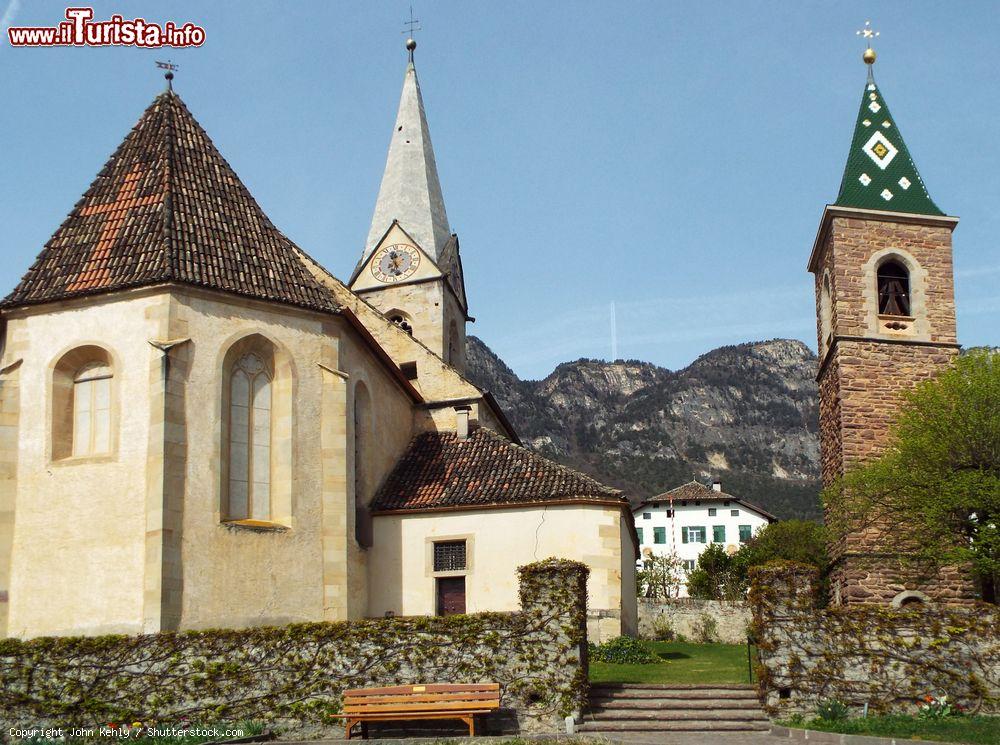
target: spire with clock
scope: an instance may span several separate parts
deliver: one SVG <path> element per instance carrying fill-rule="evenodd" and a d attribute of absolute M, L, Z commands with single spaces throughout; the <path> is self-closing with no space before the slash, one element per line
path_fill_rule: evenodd
<path fill-rule="evenodd" d="M 351 289 L 457 369 L 465 370 L 465 323 L 474 319 L 469 317 L 457 236 L 450 230 L 413 59 L 416 43 L 411 37 L 406 43 L 409 59 L 385 168 L 367 240 L 360 260 L 349 283 Z"/>

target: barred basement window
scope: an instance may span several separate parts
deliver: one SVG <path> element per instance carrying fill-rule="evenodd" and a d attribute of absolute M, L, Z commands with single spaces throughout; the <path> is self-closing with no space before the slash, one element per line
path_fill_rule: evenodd
<path fill-rule="evenodd" d="M 466 540 L 456 541 L 434 542 L 434 572 L 451 571 L 459 571 L 467 569 L 466 552 Z"/>

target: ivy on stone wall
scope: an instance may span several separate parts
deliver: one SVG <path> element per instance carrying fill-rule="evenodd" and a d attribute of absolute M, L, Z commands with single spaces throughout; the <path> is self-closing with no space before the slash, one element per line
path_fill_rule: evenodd
<path fill-rule="evenodd" d="M 750 603 L 754 613 L 753 630 L 759 652 L 758 676 L 761 696 L 770 715 L 811 714 L 820 700 L 838 700 L 856 710 L 867 704 L 871 712 L 884 713 L 914 710 L 924 695 L 946 695 L 969 710 L 994 711 L 1000 709 L 1000 609 L 992 605 L 954 606 L 917 605 L 899 609 L 876 605 L 851 605 L 819 609 L 816 605 L 817 569 L 801 564 L 778 562 L 751 570 Z"/>
<path fill-rule="evenodd" d="M 218 721 L 263 720 L 290 729 L 335 725 L 342 692 L 347 688 L 437 682 L 499 682 L 502 707 L 515 709 L 522 729 L 547 729 L 583 704 L 586 688 L 586 566 L 552 559 L 520 568 L 522 611 L 439 617 L 411 617 L 228 630 L 210 630 L 135 636 L 52 637 L 29 640 L 0 639 L 0 710 L 11 724 L 95 725 L 124 721 Z"/>

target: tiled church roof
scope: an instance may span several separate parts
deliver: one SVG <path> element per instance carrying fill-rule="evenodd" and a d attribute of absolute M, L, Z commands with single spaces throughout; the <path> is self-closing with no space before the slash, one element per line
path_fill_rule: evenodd
<path fill-rule="evenodd" d="M 897 121 L 891 116 L 886 101 L 870 76 L 864 92 L 849 155 L 836 205 L 846 207 L 932 215 L 944 214 L 931 199 L 900 132 Z"/>
<path fill-rule="evenodd" d="M 441 508 L 472 508 L 490 506 L 573 500 L 617 501 L 628 504 L 620 491 L 605 486 L 587 476 L 557 464 L 511 442 L 488 429 L 482 428 L 472 431 L 467 440 L 460 440 L 455 433 L 430 432 L 417 435 L 371 503 L 373 511 L 418 510 Z"/>
<path fill-rule="evenodd" d="M 296 253 L 295 246 L 272 223 L 174 91 L 164 92 L 153 101 L 11 294 L 1 304 L 8 308 L 167 282 L 178 282 L 329 312 L 339 310 L 331 294 L 311 274 Z"/>

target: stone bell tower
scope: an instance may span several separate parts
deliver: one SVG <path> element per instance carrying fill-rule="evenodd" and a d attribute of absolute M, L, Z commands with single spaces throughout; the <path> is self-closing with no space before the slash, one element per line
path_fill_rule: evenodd
<path fill-rule="evenodd" d="M 807 268 L 814 274 L 818 325 L 821 457 L 824 487 L 831 484 L 849 468 L 879 454 L 884 447 L 903 392 L 936 375 L 958 355 L 952 261 L 952 233 L 959 219 L 945 215 L 932 201 L 872 73 L 876 53 L 869 47 L 864 56 L 869 72 L 837 201 L 825 209 Z M 932 577 L 918 576 L 900 560 L 905 554 L 905 529 L 899 526 L 860 529 L 831 546 L 831 590 L 833 602 L 896 604 L 923 601 L 961 601 L 969 596 L 970 584 L 958 571 L 949 569 Z"/>
<path fill-rule="evenodd" d="M 419 85 L 413 59 L 416 42 L 408 39 L 409 60 L 384 172 L 365 249 L 349 283 L 350 288 L 436 353 L 445 361 L 461 371 L 465 368 L 466 322 L 474 319 L 469 318 L 458 239 L 449 226 Z"/>

